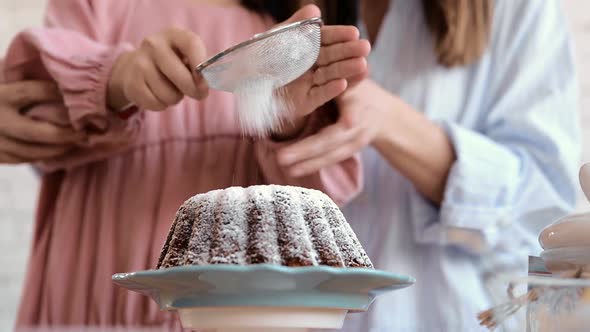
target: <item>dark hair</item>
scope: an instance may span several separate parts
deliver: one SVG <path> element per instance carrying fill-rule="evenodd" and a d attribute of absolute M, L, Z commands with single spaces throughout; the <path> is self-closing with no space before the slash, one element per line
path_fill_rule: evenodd
<path fill-rule="evenodd" d="M 278 22 L 286 20 L 299 8 L 303 5 L 309 3 L 314 3 L 321 8 L 323 16 L 323 20 L 326 24 L 335 25 L 356 25 L 358 16 L 358 0 L 318 0 L 314 1 L 296 0 L 241 0 L 243 6 L 255 11 L 268 13 Z"/>
<path fill-rule="evenodd" d="M 493 7 L 493 0 L 421 0 L 426 24 L 434 38 L 434 47 L 439 63 L 449 67 L 467 65 L 476 61 L 481 57 L 487 47 L 492 29 Z M 285 20 L 293 14 L 303 3 L 315 3 L 322 9 L 323 19 L 326 24 L 356 25 L 359 14 L 359 0 L 354 0 L 242 0 L 242 5 L 252 10 L 269 14 L 278 22 Z"/>

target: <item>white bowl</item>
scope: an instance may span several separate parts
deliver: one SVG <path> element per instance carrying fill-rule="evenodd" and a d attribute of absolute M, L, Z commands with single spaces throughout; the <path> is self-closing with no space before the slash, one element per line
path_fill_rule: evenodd
<path fill-rule="evenodd" d="M 570 247 L 590 247 L 590 213 L 586 213 L 584 214 L 580 214 L 567 216 L 543 229 L 539 237 L 539 242 L 544 249 L 552 249 Z"/>

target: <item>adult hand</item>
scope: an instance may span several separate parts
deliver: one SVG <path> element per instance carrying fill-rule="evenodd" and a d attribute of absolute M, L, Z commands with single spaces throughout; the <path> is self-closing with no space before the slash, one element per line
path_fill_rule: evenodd
<path fill-rule="evenodd" d="M 77 132 L 70 128 L 66 128 L 43 122 L 33 120 L 21 114 L 22 110 L 35 104 L 44 103 L 61 102 L 61 95 L 54 83 L 43 81 L 22 81 L 20 82 L 0 84 L 0 163 L 14 164 L 39 161 L 60 156 L 72 148 L 74 143 L 84 139 L 84 134 Z"/>
<path fill-rule="evenodd" d="M 365 146 L 372 144 L 384 159 L 394 168 L 412 182 L 419 192 L 436 204 L 442 203 L 449 171 L 456 159 L 454 148 L 450 139 L 443 128 L 397 97 L 370 80 L 365 80 L 355 87 L 347 91 L 336 99 L 340 115 L 336 123 L 323 129 L 315 135 L 284 148 L 278 152 L 278 162 L 288 168 L 288 172 L 293 176 L 304 176 L 351 157 Z"/>
<path fill-rule="evenodd" d="M 142 108 L 154 111 L 160 111 L 178 103 L 186 96 L 201 99 L 207 97 L 208 87 L 204 78 L 193 70 L 200 63 L 205 60 L 206 52 L 204 44 L 199 37 L 192 31 L 175 28 L 169 28 L 144 39 L 139 47 L 135 50 L 121 55 L 114 65 L 108 84 L 107 97 L 108 105 L 114 109 L 120 109 L 130 103 Z"/>
<path fill-rule="evenodd" d="M 289 98 L 294 110 L 291 120 L 292 127 L 282 131 L 283 136 L 288 136 L 303 126 L 305 117 L 326 103 L 344 92 L 349 87 L 366 77 L 368 70 L 366 58 L 370 51 L 370 45 L 368 41 L 359 39 L 359 30 L 353 26 L 330 26 L 324 25 L 321 29 L 321 47 L 316 65 L 296 80 L 284 87 L 287 98 Z M 319 8 L 314 5 L 309 5 L 300 9 L 289 19 L 284 23 L 289 23 L 321 16 Z"/>
<path fill-rule="evenodd" d="M 371 80 L 365 79 L 356 86 L 349 89 L 336 99 L 340 115 L 338 121 L 332 125 L 324 128 L 316 134 L 284 148 L 278 152 L 279 163 L 288 168 L 288 172 L 293 176 L 303 176 L 316 172 L 322 168 L 342 161 L 352 156 L 364 147 L 377 141 L 383 136 L 385 124 L 394 120 L 395 107 L 407 107 L 401 100 L 382 88 Z"/>

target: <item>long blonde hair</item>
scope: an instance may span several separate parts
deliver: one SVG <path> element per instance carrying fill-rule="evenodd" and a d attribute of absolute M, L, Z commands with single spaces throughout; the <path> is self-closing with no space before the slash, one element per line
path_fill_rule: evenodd
<path fill-rule="evenodd" d="M 440 64 L 449 67 L 467 65 L 478 60 L 486 50 L 491 35 L 493 16 L 493 0 L 421 0 L 426 22 L 435 40 L 435 50 Z"/>

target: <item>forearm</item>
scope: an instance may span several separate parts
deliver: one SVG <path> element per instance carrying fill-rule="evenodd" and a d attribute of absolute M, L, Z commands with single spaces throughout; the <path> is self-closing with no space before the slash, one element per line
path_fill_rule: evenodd
<path fill-rule="evenodd" d="M 443 199 L 447 178 L 451 167 L 456 158 L 452 144 L 446 132 L 438 125 L 399 99 L 392 96 L 389 107 L 395 110 L 394 112 L 384 112 L 389 118 L 383 120 L 383 127 L 373 142 L 374 146 L 389 163 L 394 168 L 411 181 L 419 192 L 435 204 L 440 205 Z"/>

